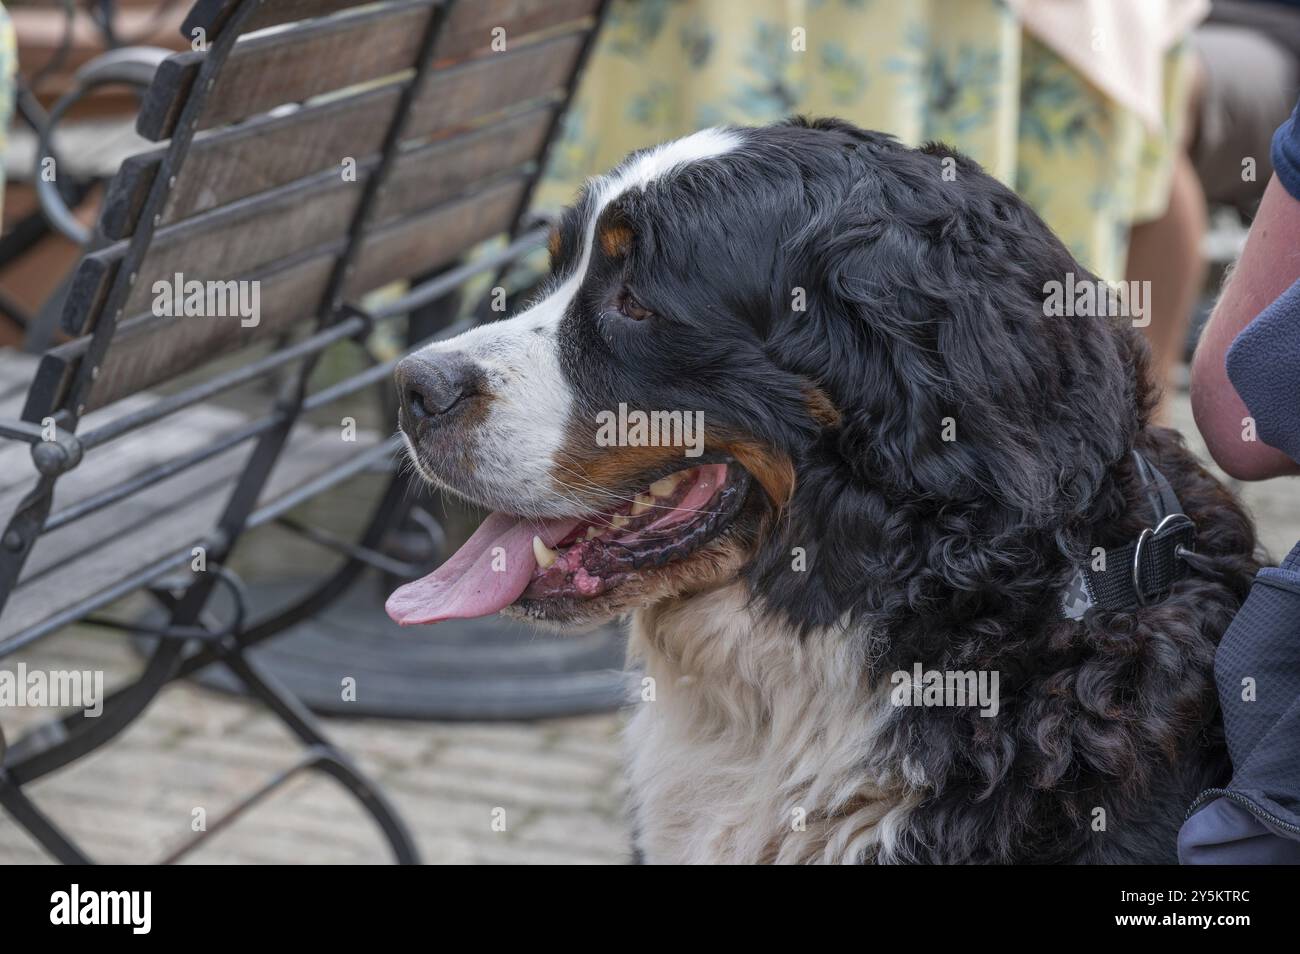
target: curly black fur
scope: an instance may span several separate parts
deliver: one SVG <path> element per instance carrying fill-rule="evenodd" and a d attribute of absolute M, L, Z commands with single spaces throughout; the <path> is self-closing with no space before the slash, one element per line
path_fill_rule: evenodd
<path fill-rule="evenodd" d="M 1150 426 L 1145 341 L 1124 319 L 1045 317 L 1044 284 L 1070 273 L 1092 279 L 1020 198 L 961 157 L 935 145 L 916 152 L 836 122 L 789 128 L 832 137 L 842 145 L 841 195 L 809 215 L 809 228 L 788 261 L 792 279 L 810 282 L 808 320 L 788 323 L 771 340 L 778 362 L 818 382 L 841 412 L 842 426 L 798 453 L 798 488 L 780 533 L 766 542 L 752 572 L 755 589 L 771 607 L 803 625 L 831 626 L 846 615 L 875 633 L 869 656 L 880 673 L 909 668 L 997 670 L 1004 705 L 993 719 L 970 708 L 903 709 L 893 729 L 892 753 L 920 764 L 934 793 L 914 816 L 904 850 L 912 860 L 938 862 L 1173 861 L 1177 827 L 1193 796 L 1220 776 L 1225 762 L 1212 675 L 1213 648 L 1245 596 L 1255 569 L 1253 527 L 1228 492 L 1202 469 L 1172 431 Z M 1060 619 L 1060 594 L 1068 577 L 1094 546 L 1121 547 L 1154 522 L 1128 458 L 1139 447 L 1167 477 L 1198 528 L 1197 569 L 1163 603 L 1129 613 L 1093 612 L 1081 623 Z M 786 555 L 795 544 L 810 548 L 811 579 L 792 579 Z M 937 165 L 954 156 L 956 181 L 944 181 Z M 957 440 L 943 442 L 943 418 L 953 418 Z"/>

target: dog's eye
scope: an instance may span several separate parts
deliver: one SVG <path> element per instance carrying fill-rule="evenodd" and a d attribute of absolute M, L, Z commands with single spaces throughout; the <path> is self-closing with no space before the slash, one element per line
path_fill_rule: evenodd
<path fill-rule="evenodd" d="M 629 290 L 625 289 L 620 293 L 617 303 L 617 308 L 620 314 L 632 320 L 639 321 L 652 317 L 654 313 L 639 303 Z"/>

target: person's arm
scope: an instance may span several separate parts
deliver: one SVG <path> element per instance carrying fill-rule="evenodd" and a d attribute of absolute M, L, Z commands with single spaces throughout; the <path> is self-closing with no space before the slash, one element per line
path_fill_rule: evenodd
<path fill-rule="evenodd" d="M 1195 421 L 1215 461 L 1231 476 L 1245 480 L 1258 480 L 1285 474 L 1300 473 L 1300 465 L 1282 452 L 1262 442 L 1243 439 L 1243 421 L 1250 413 L 1227 377 L 1225 355 L 1238 333 L 1300 277 L 1300 204 L 1274 176 L 1269 183 L 1240 260 L 1229 277 L 1194 355 L 1191 373 L 1191 398 Z"/>

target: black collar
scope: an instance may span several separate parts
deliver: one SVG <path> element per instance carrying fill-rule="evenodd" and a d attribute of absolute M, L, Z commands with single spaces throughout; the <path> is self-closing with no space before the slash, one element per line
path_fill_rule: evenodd
<path fill-rule="evenodd" d="M 1132 453 L 1136 471 L 1155 514 L 1155 528 L 1145 528 L 1135 541 L 1117 550 L 1094 548 L 1088 562 L 1077 568 L 1063 595 L 1062 613 L 1067 619 L 1080 619 L 1092 608 L 1114 611 L 1132 610 L 1163 599 L 1175 583 L 1186 575 L 1189 566 L 1180 555 L 1194 549 L 1196 529 L 1192 520 L 1185 514 L 1168 480 L 1135 449 Z"/>

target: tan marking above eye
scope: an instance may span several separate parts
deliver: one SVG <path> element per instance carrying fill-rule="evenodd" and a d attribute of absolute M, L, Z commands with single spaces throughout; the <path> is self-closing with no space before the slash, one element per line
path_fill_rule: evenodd
<path fill-rule="evenodd" d="M 553 227 L 549 233 L 547 241 L 547 247 L 553 265 L 558 258 L 562 247 L 562 240 L 560 231 L 558 227 Z"/>
<path fill-rule="evenodd" d="M 599 236 L 602 249 L 607 257 L 614 258 L 623 258 L 631 251 L 633 239 L 633 232 L 627 225 L 619 223 L 602 227 Z"/>

